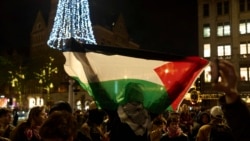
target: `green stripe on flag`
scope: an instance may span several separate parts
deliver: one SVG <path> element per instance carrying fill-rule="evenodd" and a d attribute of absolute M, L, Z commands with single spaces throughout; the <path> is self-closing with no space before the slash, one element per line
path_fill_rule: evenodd
<path fill-rule="evenodd" d="M 169 108 L 168 110 L 172 110 L 172 108 L 167 106 L 170 106 L 171 104 L 166 90 L 164 86 L 158 84 L 143 80 L 133 79 L 122 79 L 106 81 L 99 82 L 95 83 L 91 83 L 87 84 L 80 81 L 77 77 L 73 77 L 74 79 L 78 81 L 83 89 L 87 90 L 90 96 L 94 97 L 93 98 L 101 108 L 106 109 L 111 109 L 115 110 L 119 106 L 117 105 L 123 104 L 127 102 L 125 96 L 126 87 L 129 83 L 133 83 L 137 84 L 141 86 L 144 99 L 143 102 L 144 107 L 153 113 L 160 113 Z"/>

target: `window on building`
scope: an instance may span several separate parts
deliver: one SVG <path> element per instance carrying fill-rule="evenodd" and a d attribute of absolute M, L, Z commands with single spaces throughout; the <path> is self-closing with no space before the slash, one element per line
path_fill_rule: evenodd
<path fill-rule="evenodd" d="M 222 25 L 221 23 L 217 25 L 217 36 L 223 36 L 223 23 Z"/>
<path fill-rule="evenodd" d="M 250 79 L 250 67 L 240 67 L 240 80 L 243 81 L 249 81 Z"/>
<path fill-rule="evenodd" d="M 227 0 L 223 0 L 225 1 L 221 1 L 217 3 L 217 15 L 220 15 L 218 16 L 223 15 L 230 13 L 229 12 L 229 1 Z"/>
<path fill-rule="evenodd" d="M 217 28 L 217 36 L 221 37 L 224 36 L 230 36 L 231 32 L 230 24 L 227 22 L 225 23 L 218 23 Z"/>
<path fill-rule="evenodd" d="M 229 23 L 225 23 L 224 26 L 224 36 L 229 36 L 230 34 L 230 24 Z"/>
<path fill-rule="evenodd" d="M 224 58 L 229 59 L 231 56 L 231 45 L 219 45 L 217 48 L 217 54 L 219 58 Z"/>
<path fill-rule="evenodd" d="M 250 0 L 239 0 L 239 8 L 240 12 L 250 11 Z"/>
<path fill-rule="evenodd" d="M 222 2 L 218 2 L 217 5 L 217 15 L 222 15 Z"/>
<path fill-rule="evenodd" d="M 229 2 L 228 1 L 224 1 L 224 14 L 229 14 Z"/>
<path fill-rule="evenodd" d="M 209 15 L 209 4 L 204 4 L 203 7 L 203 15 L 204 17 L 208 17 Z"/>
<path fill-rule="evenodd" d="M 204 82 L 207 83 L 211 83 L 211 66 L 207 66 L 204 70 Z M 218 82 L 221 82 L 221 77 L 219 77 Z"/>
<path fill-rule="evenodd" d="M 240 43 L 240 52 L 241 58 L 247 58 L 247 57 L 250 53 L 250 43 L 246 42 L 242 43 L 244 42 Z"/>
<path fill-rule="evenodd" d="M 208 66 L 204 69 L 204 81 L 207 82 L 211 82 L 211 68 L 212 67 Z"/>
<path fill-rule="evenodd" d="M 250 11 L 250 0 L 246 0 L 247 4 L 247 11 Z"/>
<path fill-rule="evenodd" d="M 204 44 L 203 49 L 204 53 L 204 57 L 210 57 L 211 55 L 211 45 L 209 44 Z"/>
<path fill-rule="evenodd" d="M 239 26 L 240 34 L 249 34 L 250 32 L 250 20 L 248 19 L 246 20 L 241 20 Z"/>
<path fill-rule="evenodd" d="M 245 0 L 239 0 L 239 8 L 240 12 L 243 12 L 245 9 Z"/>
<path fill-rule="evenodd" d="M 204 38 L 209 37 L 210 37 L 210 31 L 211 33 L 210 29 L 210 25 L 208 24 L 204 24 L 203 27 L 203 36 Z"/>

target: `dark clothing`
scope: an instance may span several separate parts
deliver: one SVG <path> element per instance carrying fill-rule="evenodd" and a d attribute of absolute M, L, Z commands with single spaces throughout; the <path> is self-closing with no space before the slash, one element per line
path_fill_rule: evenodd
<path fill-rule="evenodd" d="M 24 123 L 19 124 L 12 132 L 10 136 L 11 141 L 41 141 L 41 139 L 37 129 L 32 129 L 30 128 L 30 124 L 26 122 L 22 122 Z"/>
<path fill-rule="evenodd" d="M 224 95 L 223 97 L 221 97 L 219 101 L 222 106 L 222 109 L 224 113 L 224 115 L 229 126 L 231 128 L 236 141 L 250 141 L 250 112 L 245 102 L 241 100 L 240 96 L 237 101 L 235 103 L 231 104 L 226 104 Z"/>
<path fill-rule="evenodd" d="M 187 135 L 183 133 L 179 136 L 178 136 L 170 138 L 167 134 L 163 136 L 162 137 L 160 140 L 161 141 L 189 141 L 189 139 Z"/>
<path fill-rule="evenodd" d="M 147 133 L 147 132 L 142 136 L 137 136 L 133 131 L 128 124 L 122 123 L 119 118 L 120 117 L 117 117 L 113 120 L 112 125 L 110 132 L 110 141 L 146 141 L 148 140 Z"/>
<path fill-rule="evenodd" d="M 16 112 L 13 117 L 13 125 L 16 126 L 18 125 L 18 122 L 19 116 Z"/>
<path fill-rule="evenodd" d="M 196 136 L 201 126 L 204 126 L 202 125 L 206 124 L 208 123 L 203 123 L 201 118 L 203 117 L 201 116 L 207 116 L 208 118 L 208 122 L 210 122 L 210 117 L 209 113 L 205 112 L 200 112 L 197 116 L 197 118 L 193 125 L 192 132 L 191 136 L 190 134 L 190 139 L 191 141 L 195 141 L 196 140 Z"/>
<path fill-rule="evenodd" d="M 93 126 L 91 127 L 90 128 L 90 134 L 92 141 L 101 141 L 102 139 L 102 135 L 98 129 L 96 128 L 98 127 Z"/>
<path fill-rule="evenodd" d="M 86 136 L 82 133 L 81 132 L 77 132 L 77 135 L 75 139 L 73 140 L 76 141 L 93 141 L 91 139 Z"/>
<path fill-rule="evenodd" d="M 7 138 L 10 138 L 10 134 L 14 129 L 15 127 L 13 125 L 9 125 L 7 129 L 4 131 L 3 135 L 0 136 Z"/>

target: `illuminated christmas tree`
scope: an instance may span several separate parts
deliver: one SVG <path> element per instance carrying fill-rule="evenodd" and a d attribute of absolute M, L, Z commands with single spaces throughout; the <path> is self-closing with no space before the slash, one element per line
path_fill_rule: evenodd
<path fill-rule="evenodd" d="M 94 37 L 90 18 L 89 11 L 89 7 L 88 0 L 59 0 L 57 8 L 56 17 L 55 15 L 54 23 L 48 42 L 47 42 L 50 47 L 53 48 L 57 49 L 62 50 L 65 48 L 66 43 L 70 38 L 74 38 L 76 40 L 81 43 L 88 44 L 96 44 L 95 38 Z"/>

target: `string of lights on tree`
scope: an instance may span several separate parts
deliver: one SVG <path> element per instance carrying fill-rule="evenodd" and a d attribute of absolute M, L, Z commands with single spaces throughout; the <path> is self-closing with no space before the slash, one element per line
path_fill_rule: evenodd
<path fill-rule="evenodd" d="M 89 7 L 88 0 L 59 0 L 58 3 L 56 15 L 54 20 L 54 24 L 48 41 L 47 44 L 52 48 L 60 50 L 63 50 L 65 46 L 68 39 L 73 38 L 76 40 L 81 43 L 88 44 L 96 44 L 96 42 L 93 33 L 92 26 L 89 13 Z"/>

